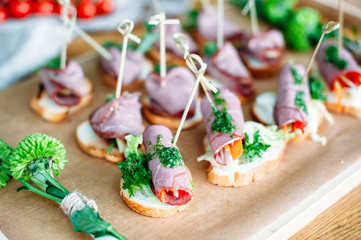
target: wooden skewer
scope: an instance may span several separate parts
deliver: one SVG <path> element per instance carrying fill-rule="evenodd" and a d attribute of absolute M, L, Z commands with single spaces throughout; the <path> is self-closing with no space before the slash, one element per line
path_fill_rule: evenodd
<path fill-rule="evenodd" d="M 195 96 L 196 90 L 200 83 L 202 87 L 206 94 L 208 100 L 213 108 L 215 106 L 212 100 L 209 95 L 207 90 L 205 86 L 206 84 L 211 85 L 210 83 L 204 76 L 207 66 L 198 55 L 189 53 L 189 47 L 188 40 L 187 36 L 181 33 L 175 33 L 172 38 L 175 40 L 177 47 L 181 49 L 185 52 L 184 57 L 187 65 L 190 69 L 196 76 L 196 81 L 193 87 L 191 94 L 189 98 L 185 109 L 182 116 L 181 121 L 177 129 L 172 146 L 173 147 L 176 145 L 190 107 Z M 199 70 L 196 66 L 195 61 L 200 65 Z M 216 93 L 218 90 L 212 86 Z M 184 41 L 179 39 L 184 38 Z"/>
<path fill-rule="evenodd" d="M 180 21 L 177 19 L 166 19 L 165 13 L 161 12 L 160 14 L 157 14 L 151 17 L 148 23 L 152 25 L 159 25 L 160 27 L 160 75 L 162 80 L 161 81 L 161 86 L 164 87 L 166 86 L 165 78 L 166 76 L 166 56 L 165 35 L 165 25 L 168 24 L 180 24 Z"/>
<path fill-rule="evenodd" d="M 242 11 L 242 15 L 246 15 L 249 11 L 250 12 L 251 24 L 251 28 L 252 34 L 255 34 L 259 32 L 259 29 L 258 20 L 256 7 L 255 0 L 248 0 L 247 4 L 245 6 Z"/>
<path fill-rule="evenodd" d="M 338 17 L 338 21 L 340 25 L 339 29 L 338 40 L 338 55 L 340 58 L 341 50 L 341 49 L 343 45 L 343 36 L 344 18 L 344 0 L 339 0 L 338 3 L 339 12 Z"/>
<path fill-rule="evenodd" d="M 322 34 L 315 49 L 311 58 L 308 64 L 305 72 L 302 79 L 300 86 L 302 86 L 311 69 L 314 62 L 315 57 L 319 49 L 325 34 L 331 33 L 333 31 L 339 28 L 340 26 L 340 24 L 336 22 L 330 21 L 323 25 L 322 32 Z"/>
<path fill-rule="evenodd" d="M 63 22 L 64 37 L 61 54 L 60 68 L 63 70 L 65 69 L 66 64 L 67 46 L 69 40 L 70 34 L 68 30 L 68 23 L 69 19 L 68 12 L 69 14 L 70 3 L 66 2 L 64 2 L 61 12 L 61 14 Z M 75 16 L 76 18 L 76 15 Z"/>
<path fill-rule="evenodd" d="M 116 98 L 120 97 L 121 95 L 122 79 L 123 81 L 124 66 L 126 58 L 126 54 L 128 41 L 128 38 L 130 38 L 134 41 L 139 44 L 141 40 L 136 36 L 131 34 L 132 29 L 133 31 L 134 26 L 134 22 L 128 19 L 125 19 L 119 24 L 117 29 L 124 37 L 123 41 L 121 57 L 119 73 L 117 81 L 116 94 Z"/>
<path fill-rule="evenodd" d="M 223 30 L 224 24 L 224 1 L 222 0 L 218 0 L 217 20 L 217 43 L 218 49 L 222 48 L 222 47 L 224 43 L 224 28 Z"/>

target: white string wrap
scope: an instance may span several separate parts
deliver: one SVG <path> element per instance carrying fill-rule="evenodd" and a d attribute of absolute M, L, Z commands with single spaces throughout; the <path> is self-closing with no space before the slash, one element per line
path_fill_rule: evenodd
<path fill-rule="evenodd" d="M 189 51 L 188 37 L 185 34 L 181 33 L 176 33 L 172 36 L 175 42 L 177 47 L 184 51 L 184 59 L 186 60 L 186 64 L 195 75 L 197 79 L 200 78 L 201 82 L 201 83 L 205 85 L 207 89 L 213 91 L 214 93 L 218 92 L 218 89 L 213 86 L 210 81 L 206 79 L 204 75 L 207 67 L 207 64 L 203 62 L 199 55 L 195 54 L 191 54 Z M 200 66 L 199 70 L 196 65 L 195 60 Z"/>
<path fill-rule="evenodd" d="M 87 205 L 92 208 L 95 212 L 98 212 L 98 207 L 94 200 L 88 198 L 80 193 L 76 191 L 74 191 L 66 196 L 62 201 L 60 207 L 67 216 L 71 217 L 72 214 L 77 211 L 80 211 Z"/>

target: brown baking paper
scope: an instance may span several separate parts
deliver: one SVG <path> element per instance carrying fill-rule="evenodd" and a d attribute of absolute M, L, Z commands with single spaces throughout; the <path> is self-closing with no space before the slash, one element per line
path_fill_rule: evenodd
<path fill-rule="evenodd" d="M 106 95 L 113 90 L 101 82 L 98 59 L 93 55 L 88 62 L 85 57 L 81 60 L 86 76 L 95 84 L 95 96 L 90 106 L 70 117 L 60 124 L 48 123 L 31 111 L 29 104 L 31 97 L 38 87 L 40 81 L 37 77 L 0 92 L 0 137 L 14 148 L 21 139 L 30 134 L 39 132 L 48 134 L 60 140 L 66 146 L 69 163 L 56 179 L 70 191 L 78 190 L 98 203 L 101 217 L 113 225 L 121 234 L 130 239 L 245 239 L 251 236 L 279 217 L 356 161 L 361 155 L 361 122 L 350 117 L 334 114 L 335 124 L 331 127 L 325 121 L 321 128 L 321 134 L 327 136 L 328 144 L 324 147 L 308 139 L 299 143 L 289 143 L 279 167 L 260 180 L 245 187 L 237 188 L 219 187 L 207 181 L 207 162 L 197 162 L 196 158 L 203 154 L 202 139 L 205 133 L 203 124 L 193 129 L 183 131 L 179 139 L 178 145 L 188 167 L 192 173 L 194 184 L 194 199 L 188 208 L 178 215 L 163 219 L 156 219 L 140 215 L 128 208 L 119 194 L 120 171 L 116 165 L 102 159 L 92 158 L 80 150 L 75 139 L 75 131 L 78 124 L 87 119 L 90 113 L 97 107 L 103 104 Z M 92 239 L 84 234 L 72 232 L 73 226 L 56 203 L 30 192 L 15 190 L 22 185 L 13 179 L 6 187 L 0 190 L 0 229 L 10 240 L 19 239 Z M 255 81 L 257 92 L 276 91 L 277 76 L 271 79 Z M 304 54 L 287 52 L 284 59 L 292 59 L 296 62 L 307 64 L 311 53 Z M 250 103 L 243 104 L 243 109 L 246 120 L 252 120 L 250 113 Z M 248 20 L 243 20 L 248 25 Z"/>

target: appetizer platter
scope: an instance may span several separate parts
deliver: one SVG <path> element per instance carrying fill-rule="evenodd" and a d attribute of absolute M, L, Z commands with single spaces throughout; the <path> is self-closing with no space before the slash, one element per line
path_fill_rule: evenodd
<path fill-rule="evenodd" d="M 69 162 L 57 180 L 72 189 L 81 189 L 82 193 L 97 202 L 101 216 L 105 219 L 120 233 L 128 239 L 199 239 L 207 237 L 207 239 L 265 239 L 269 237 L 280 239 L 289 237 L 325 209 L 361 182 L 361 154 L 359 133 L 361 129 L 361 121 L 345 114 L 332 114 L 334 121 L 333 126 L 323 123 L 318 130 L 320 135 L 327 138 L 327 145 L 323 146 L 308 139 L 298 142 L 285 143 L 287 132 L 258 124 L 252 114 L 252 101 L 241 103 L 236 95 L 223 89 L 212 95 L 216 103 L 226 101 L 228 109 L 237 120 L 237 124 L 226 144 L 231 146 L 230 153 L 233 160 L 242 156 L 231 148 L 241 142 L 247 136 L 253 136 L 253 141 L 267 135 L 277 136 L 269 138 L 266 143 L 273 152 L 269 158 L 261 159 L 258 162 L 271 162 L 266 171 L 249 170 L 250 172 L 242 183 L 231 181 L 222 185 L 219 168 L 228 161 L 227 157 L 217 157 L 227 151 L 226 146 L 218 151 L 219 146 L 207 145 L 208 137 L 211 138 L 210 127 L 207 121 L 212 110 L 205 96 L 200 104 L 205 122 L 183 130 L 180 138 L 176 140 L 176 146 L 182 156 L 182 173 L 185 177 L 187 188 L 183 192 L 177 190 L 176 195 L 181 195 L 185 205 L 176 215 L 168 218 L 153 218 L 143 216 L 135 212 L 141 212 L 131 199 L 131 191 L 119 187 L 125 183 L 118 166 L 112 162 L 90 156 L 84 152 L 86 147 L 80 146 L 76 130 L 88 118 L 94 132 L 103 122 L 97 121 L 97 117 L 104 118 L 93 110 L 101 112 L 101 108 L 110 108 L 113 103 L 127 109 L 126 101 L 117 104 L 117 99 L 130 97 L 139 98 L 127 104 L 134 105 L 133 111 L 140 110 L 140 102 L 148 95 L 146 86 L 139 86 L 135 89 L 140 93 L 127 93 L 123 91 L 116 98 L 104 104 L 105 97 L 115 91 L 104 83 L 98 54 L 91 53 L 76 58 L 86 76 L 90 76 L 94 91 L 92 101 L 80 111 L 72 113 L 59 124 L 44 121 L 31 110 L 28 102 L 34 95 L 29 89 L 38 90 L 40 78 L 36 76 L 1 92 L 0 97 L 0 138 L 13 147 L 30 134 L 37 132 L 45 133 L 56 138 L 65 145 Z M 73 232 L 71 222 L 58 210 L 59 206 L 27 191 L 15 191 L 22 185 L 12 179 L 0 192 L 0 229 L 10 239 L 92 239 L 84 234 Z M 143 113 L 142 123 L 145 128 L 143 135 L 145 148 L 143 152 L 150 153 L 153 157 L 149 164 L 149 170 L 153 172 L 154 164 L 159 164 L 156 147 L 161 142 L 166 147 L 173 147 L 174 126 L 171 130 L 163 126 L 151 125 Z M 270 78 L 253 80 L 257 95 L 267 92 L 277 93 L 279 74 Z M 240 9 L 229 7 L 225 12 L 230 20 L 250 30 L 250 18 L 240 16 Z M 283 54 L 283 59 L 290 59 L 306 67 L 313 52 L 297 53 L 286 49 Z M 141 141 L 136 137 L 122 139 L 123 145 L 133 141 L 133 146 L 128 148 L 132 154 L 138 154 Z M 159 199 L 170 197 L 154 182 L 154 191 Z M 261 32 L 269 27 L 260 23 Z M 142 130 L 134 129 L 135 135 L 139 135 Z M 177 201 L 173 195 L 167 202 Z M 287 74 L 291 75 L 292 67 L 288 67 Z M 214 173 L 213 182 L 210 178 L 209 173 Z M 117 138 L 121 136 L 107 136 L 104 138 Z M 125 158 L 119 155 L 114 161 Z M 102 155 L 109 148 L 105 145 Z M 141 125 L 137 114 L 137 126 Z M 243 132 L 239 131 L 238 127 L 243 127 Z"/>

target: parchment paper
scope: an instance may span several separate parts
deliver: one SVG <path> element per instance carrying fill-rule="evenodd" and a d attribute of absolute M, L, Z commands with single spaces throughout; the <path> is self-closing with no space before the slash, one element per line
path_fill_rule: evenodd
<path fill-rule="evenodd" d="M 80 150 L 75 139 L 75 130 L 79 123 L 87 119 L 90 113 L 97 107 L 103 104 L 106 94 L 113 90 L 101 82 L 97 57 L 82 64 L 87 77 L 95 83 L 95 97 L 91 105 L 59 124 L 47 123 L 30 110 L 29 101 L 38 85 L 39 80 L 35 78 L 0 92 L 0 137 L 13 147 L 28 134 L 39 132 L 45 133 L 57 138 L 66 145 L 69 162 L 57 179 L 70 191 L 77 190 L 96 201 L 99 207 L 102 218 L 109 222 L 121 233 L 129 239 L 246 239 L 280 216 L 353 163 L 361 156 L 361 122 L 348 116 L 334 115 L 335 124 L 331 127 L 325 122 L 321 129 L 321 134 L 327 136 L 329 141 L 326 147 L 308 140 L 298 143 L 288 144 L 283 158 L 278 168 L 257 182 L 241 188 L 231 188 L 219 187 L 208 182 L 206 170 L 208 162 L 196 163 L 196 157 L 203 154 L 202 141 L 205 131 L 203 124 L 193 129 L 182 132 L 178 144 L 187 166 L 191 170 L 194 182 L 194 200 L 185 211 L 173 217 L 162 219 L 149 218 L 138 214 L 127 207 L 119 195 L 119 182 L 120 172 L 117 166 L 102 159 L 92 158 Z M 16 189 L 22 185 L 12 179 L 6 187 L 0 190 L 0 229 L 10 240 L 19 239 L 92 239 L 81 233 L 75 233 L 69 219 L 65 216 L 56 203 L 30 192 L 21 191 L 17 194 Z M 255 80 L 258 93 L 268 90 L 276 91 L 277 77 L 267 80 Z M 285 59 L 291 59 L 306 65 L 311 53 L 303 54 L 287 52 Z M 251 120 L 249 103 L 242 106 L 246 120 Z"/>

